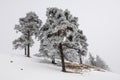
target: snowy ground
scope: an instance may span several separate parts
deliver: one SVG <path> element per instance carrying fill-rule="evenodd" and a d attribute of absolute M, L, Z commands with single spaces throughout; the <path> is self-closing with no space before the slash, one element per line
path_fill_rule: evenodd
<path fill-rule="evenodd" d="M 58 67 L 49 63 L 43 62 L 41 60 L 34 57 L 30 58 L 27 58 L 20 54 L 0 54 L 0 80 L 120 80 L 120 75 L 118 74 L 117 74 L 110 72 L 99 72 L 97 71 L 85 72 L 82 74 L 66 73 L 61 72 L 61 67 Z"/>

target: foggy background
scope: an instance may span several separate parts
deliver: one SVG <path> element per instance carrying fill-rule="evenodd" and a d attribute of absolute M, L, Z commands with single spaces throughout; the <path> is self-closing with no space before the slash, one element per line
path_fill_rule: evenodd
<path fill-rule="evenodd" d="M 17 50 L 18 51 L 13 50 L 12 42 L 14 39 L 19 37 L 18 33 L 17 35 L 14 29 L 14 25 L 19 23 L 18 22 L 20 17 L 24 17 L 29 11 L 34 11 L 38 15 L 41 20 L 42 18 L 43 23 L 43 25 L 46 19 L 46 8 L 51 7 L 57 7 L 63 9 L 63 10 L 66 9 L 70 10 L 72 15 L 79 18 L 79 28 L 83 30 L 84 33 L 87 37 L 89 46 L 88 48 L 91 53 L 100 55 L 107 64 L 109 65 L 113 72 L 120 73 L 120 49 L 120 0 L 76 0 L 0 0 L 0 53 L 2 54 L 11 53 L 15 53 L 20 52 L 22 55 L 24 51 L 22 49 L 21 51 Z M 38 44 L 35 44 L 34 47 L 31 48 L 31 53 L 36 54 L 34 53 L 38 53 L 39 48 L 39 42 L 37 42 Z"/>

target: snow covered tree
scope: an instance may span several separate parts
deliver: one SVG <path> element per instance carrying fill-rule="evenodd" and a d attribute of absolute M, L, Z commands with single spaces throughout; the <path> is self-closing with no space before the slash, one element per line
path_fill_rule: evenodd
<path fill-rule="evenodd" d="M 78 25 L 78 19 L 77 17 L 73 17 L 67 9 L 63 11 L 62 9 L 54 8 L 47 8 L 47 10 L 46 14 L 47 18 L 46 22 L 40 30 L 39 41 L 40 39 L 40 54 L 37 56 L 42 56 L 51 58 L 52 59 L 52 63 L 55 63 L 55 58 L 59 58 L 60 59 L 61 57 L 61 60 L 63 67 L 65 67 L 64 62 L 64 58 L 69 61 L 78 61 L 78 52 L 81 51 L 79 54 L 85 54 L 84 49 L 83 51 L 84 47 L 84 44 L 83 46 L 82 40 L 84 40 L 83 42 L 87 43 L 86 42 L 86 38 L 83 34 L 79 34 L 81 35 L 77 38 L 82 39 L 77 41 L 76 34 L 77 36 L 79 32 Z M 80 49 L 80 45 L 82 46 Z M 65 71 L 64 69 L 62 70 Z"/>
<path fill-rule="evenodd" d="M 63 47 L 63 43 L 64 43 L 67 36 L 69 36 L 68 32 L 71 32 L 71 30 L 67 28 L 71 28 L 67 26 L 70 26 L 70 23 L 67 21 L 63 10 L 56 8 L 48 8 L 46 13 L 47 17 L 47 20 L 44 26 L 42 27 L 40 32 L 41 32 L 40 36 L 41 42 L 40 49 L 40 53 L 43 53 L 44 55 L 49 57 L 53 59 L 52 60 L 53 64 L 55 60 L 54 59 L 57 55 L 59 58 L 61 54 L 62 69 L 62 71 L 66 71 L 65 68 L 64 60 Z"/>
<path fill-rule="evenodd" d="M 25 55 L 27 55 L 26 50 L 27 52 L 26 48 L 27 44 L 27 37 L 23 36 L 18 37 L 20 38 L 14 40 L 13 43 L 14 49 L 19 49 L 17 48 L 21 49 L 25 49 Z M 34 42 L 31 38 L 30 41 L 30 46 L 32 46 Z"/>
<path fill-rule="evenodd" d="M 25 37 L 24 39 L 22 35 L 20 38 L 14 40 L 13 43 L 14 49 L 19 49 L 17 48 L 24 49 L 25 49 L 25 56 L 26 54 L 26 45 L 24 44 L 25 40 Z"/>
<path fill-rule="evenodd" d="M 96 61 L 94 56 L 90 53 L 89 52 L 89 56 L 87 64 L 94 66 L 96 66 Z"/>
<path fill-rule="evenodd" d="M 61 54 L 61 59 L 63 67 L 63 71 L 65 71 L 64 58 L 63 49 L 63 45 L 73 31 L 73 30 L 70 23 L 67 19 L 68 18 L 68 14 L 63 11 L 63 10 L 56 8 L 48 8 L 46 13 L 47 19 L 46 23 L 45 24 L 41 29 L 40 32 L 40 38 L 41 42 L 40 49 L 40 53 L 43 53 L 44 56 L 47 56 L 51 58 L 53 63 L 55 63 L 55 57 L 59 57 L 59 59 Z"/>
<path fill-rule="evenodd" d="M 22 33 L 22 37 L 19 38 L 12 43 L 16 46 L 18 46 L 15 48 L 20 47 L 22 46 L 23 47 L 22 45 L 24 45 L 24 47 L 27 52 L 27 55 L 25 56 L 30 57 L 30 46 L 32 46 L 33 42 L 32 36 L 34 35 L 37 39 L 39 32 L 42 22 L 34 12 L 29 12 L 29 14 L 28 12 L 24 18 L 20 18 L 19 20 L 19 24 L 17 25 L 15 25 L 15 29 L 17 32 L 21 32 Z M 22 42 L 21 40 L 22 38 Z M 27 47 L 27 50 L 26 49 Z"/>
<path fill-rule="evenodd" d="M 97 54 L 96 59 L 96 65 L 95 63 L 96 66 L 106 70 L 109 70 L 108 64 L 107 66 L 106 64 Z"/>
<path fill-rule="evenodd" d="M 106 70 L 109 70 L 108 64 L 107 66 L 106 64 L 97 54 L 96 57 L 92 56 L 90 52 L 89 54 L 89 57 L 87 62 L 85 63 L 93 66 L 99 67 Z"/>
<path fill-rule="evenodd" d="M 79 60 L 80 64 L 84 63 L 82 61 L 82 56 L 85 56 L 87 53 L 87 46 L 88 46 L 86 37 L 87 36 L 83 35 L 83 31 L 79 29 L 78 29 L 77 33 L 75 35 L 74 41 L 77 45 L 78 47 L 79 45 L 79 49 L 78 52 Z"/>

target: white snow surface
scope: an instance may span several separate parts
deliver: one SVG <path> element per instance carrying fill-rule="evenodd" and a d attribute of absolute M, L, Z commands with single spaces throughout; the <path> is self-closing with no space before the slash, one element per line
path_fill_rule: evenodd
<path fill-rule="evenodd" d="M 70 73 L 65 73 L 61 71 L 61 67 L 59 67 L 50 63 L 50 62 L 45 61 L 42 59 L 37 58 L 33 56 L 30 58 L 24 57 L 23 55 L 19 54 L 11 53 L 13 54 L 0 54 L 0 80 L 120 80 L 120 75 L 115 73 L 109 72 L 90 71 L 84 72 L 82 74 Z M 22 69 L 24 70 L 21 70 Z"/>

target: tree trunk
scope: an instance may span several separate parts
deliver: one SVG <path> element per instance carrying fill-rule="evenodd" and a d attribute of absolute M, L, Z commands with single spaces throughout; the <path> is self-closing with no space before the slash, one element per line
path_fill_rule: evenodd
<path fill-rule="evenodd" d="M 65 66 L 64 57 L 62 45 L 60 42 L 59 47 L 59 48 L 61 56 L 62 69 L 63 72 L 66 72 Z"/>
<path fill-rule="evenodd" d="M 53 54 L 52 59 L 52 64 L 56 64 L 55 61 L 55 56 Z"/>
<path fill-rule="evenodd" d="M 80 53 L 79 52 L 80 64 L 82 64 L 82 57 Z"/>
<path fill-rule="evenodd" d="M 25 48 L 25 57 L 26 55 L 26 46 Z"/>
<path fill-rule="evenodd" d="M 27 57 L 30 57 L 30 47 L 28 43 L 28 49 L 27 47 L 28 51 L 27 49 L 28 53 L 27 51 Z"/>
<path fill-rule="evenodd" d="M 27 57 L 30 57 L 30 44 L 28 42 L 27 48 L 28 46 L 27 50 L 28 48 L 27 53 Z M 28 30 L 28 41 L 30 41 L 30 38 L 29 40 L 30 36 L 30 32 Z"/>
<path fill-rule="evenodd" d="M 55 61 L 55 59 L 52 59 L 52 64 L 56 64 Z"/>

